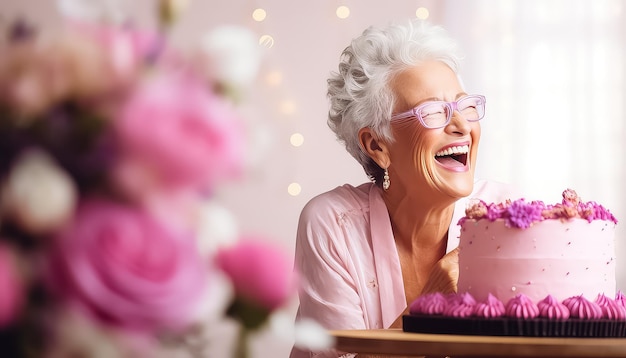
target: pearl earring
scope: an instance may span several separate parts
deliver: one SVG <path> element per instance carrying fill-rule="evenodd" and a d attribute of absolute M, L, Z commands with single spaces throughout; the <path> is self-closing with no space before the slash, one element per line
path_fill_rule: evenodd
<path fill-rule="evenodd" d="M 385 168 L 384 172 L 383 181 L 382 185 L 384 190 L 388 190 L 390 186 L 390 180 L 388 170 Z"/>

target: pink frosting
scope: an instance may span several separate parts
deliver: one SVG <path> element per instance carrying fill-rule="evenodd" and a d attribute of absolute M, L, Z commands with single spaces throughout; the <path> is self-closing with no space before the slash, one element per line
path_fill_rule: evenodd
<path fill-rule="evenodd" d="M 470 317 L 474 311 L 476 304 L 476 300 L 468 293 L 463 293 L 458 295 L 456 299 L 450 300 L 448 301 L 448 305 L 443 312 L 445 316 L 457 317 L 459 318 L 466 317 Z"/>
<path fill-rule="evenodd" d="M 551 295 L 549 295 L 537 304 L 539 311 L 539 317 L 551 319 L 568 319 L 570 315 L 569 309 L 563 304 L 557 300 Z"/>
<path fill-rule="evenodd" d="M 505 312 L 505 308 L 503 303 L 497 298 L 490 293 L 487 298 L 485 302 L 481 302 L 476 305 L 474 311 L 475 316 L 488 318 L 493 317 L 498 317 L 503 316 Z"/>
<path fill-rule="evenodd" d="M 616 293 L 615 301 L 620 305 L 626 307 L 626 295 L 625 297 L 623 293 L 621 290 Z"/>
<path fill-rule="evenodd" d="M 599 294 L 595 302 L 600 306 L 602 310 L 603 318 L 610 319 L 618 320 L 622 320 L 626 319 L 626 308 L 622 305 L 611 299 L 607 297 L 603 294 Z"/>
<path fill-rule="evenodd" d="M 564 300 L 563 303 L 570 311 L 570 316 L 574 318 L 593 319 L 597 319 L 602 318 L 603 314 L 602 308 L 594 302 L 588 300 L 581 295 L 570 297 Z"/>
<path fill-rule="evenodd" d="M 509 317 L 529 319 L 530 318 L 536 318 L 539 314 L 539 310 L 536 304 L 533 303 L 526 295 L 522 294 L 517 294 L 516 296 L 508 301 L 506 305 L 505 311 L 505 315 Z"/>
<path fill-rule="evenodd" d="M 450 293 L 443 296 L 446 298 L 447 302 L 448 305 L 457 304 L 457 301 L 461 300 L 462 296 L 461 295 L 463 294 L 459 293 Z"/>
<path fill-rule="evenodd" d="M 610 221 L 617 224 L 617 220 L 611 212 L 601 205 L 593 201 L 583 202 L 575 191 L 571 189 L 567 189 L 562 193 L 563 199 L 561 203 L 547 205 L 541 201 L 534 201 L 528 202 L 523 198 L 512 201 L 508 200 L 502 203 L 494 203 L 488 204 L 484 201 L 478 200 L 470 204 L 466 210 L 466 215 L 459 220 L 458 224 L 462 225 L 466 220 L 471 219 L 477 220 L 486 219 L 493 221 L 497 219 L 503 219 L 508 227 L 515 227 L 523 229 L 529 228 L 533 223 L 540 222 L 547 219 L 559 219 L 577 217 L 585 219 L 590 222 L 596 220 Z"/>
<path fill-rule="evenodd" d="M 437 315 L 442 314 L 447 305 L 447 301 L 442 293 L 436 292 L 437 293 L 426 294 L 419 297 L 414 300 L 411 304 L 408 311 L 412 314 L 416 314 Z"/>

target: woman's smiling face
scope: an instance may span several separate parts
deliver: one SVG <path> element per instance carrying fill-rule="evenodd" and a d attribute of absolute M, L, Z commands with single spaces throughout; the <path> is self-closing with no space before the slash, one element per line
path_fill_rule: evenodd
<path fill-rule="evenodd" d="M 450 122 L 444 128 L 430 129 L 423 127 L 417 118 L 400 119 L 392 121 L 392 128 L 395 140 L 390 147 L 391 164 L 389 170 L 394 185 L 403 185 L 408 192 L 412 188 L 424 194 L 426 189 L 431 193 L 439 192 L 451 197 L 457 198 L 470 195 L 473 187 L 476 158 L 481 131 L 479 122 L 469 122 L 458 112 L 454 110 Z M 437 61 L 429 61 L 404 71 L 392 81 L 391 86 L 398 99 L 393 113 L 401 113 L 428 101 L 442 101 L 453 102 L 466 94 L 463 89 L 456 74 L 444 63 Z"/>

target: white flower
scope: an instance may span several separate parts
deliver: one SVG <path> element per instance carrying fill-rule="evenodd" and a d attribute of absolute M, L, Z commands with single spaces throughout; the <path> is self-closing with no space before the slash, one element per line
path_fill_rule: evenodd
<path fill-rule="evenodd" d="M 200 253 L 204 255 L 210 255 L 216 252 L 218 248 L 235 243 L 239 234 L 235 217 L 225 208 L 212 201 L 200 205 L 197 212 L 198 244 Z"/>
<path fill-rule="evenodd" d="M 12 168 L 5 184 L 3 196 L 3 209 L 10 215 L 26 230 L 31 233 L 38 234 L 48 232 L 63 225 L 72 215 L 77 202 L 78 194 L 75 184 L 70 176 L 54 162 L 52 158 L 45 152 L 32 150 L 24 154 Z"/>
<path fill-rule="evenodd" d="M 257 40 L 253 32 L 243 27 L 231 25 L 224 25 L 213 30 L 205 35 L 202 41 L 202 49 L 204 53 L 209 59 L 211 63 L 212 74 L 217 80 L 240 89 L 245 89 L 254 81 L 259 69 L 261 56 L 261 50 Z"/>
<path fill-rule="evenodd" d="M 334 338 L 322 326 L 312 319 L 303 318 L 296 322 L 294 332 L 295 336 L 294 343 L 298 348 L 307 349 L 314 351 L 328 349 L 334 346 Z"/>
<path fill-rule="evenodd" d="M 123 340 L 115 336 L 115 332 L 95 324 L 92 320 L 73 308 L 67 308 L 54 313 L 53 320 L 54 328 L 55 342 L 46 353 L 46 357 L 53 358 L 78 357 L 105 358 L 110 357 L 129 358 L 133 356 L 131 349 L 123 344 Z"/>
<path fill-rule="evenodd" d="M 198 323 L 213 324 L 222 318 L 234 296 L 234 290 L 230 281 L 221 271 L 214 269 L 209 276 L 208 286 L 205 295 L 205 299 L 201 300 L 201 303 L 197 309 L 195 316 L 198 320 Z"/>
<path fill-rule="evenodd" d="M 293 341 L 295 346 L 303 350 L 319 351 L 332 348 L 334 344 L 334 339 L 322 326 L 312 319 L 304 318 L 300 319 L 294 323 L 293 317 L 287 313 L 282 311 L 278 311 L 270 316 L 270 323 L 271 329 L 277 337 L 289 338 Z"/>
<path fill-rule="evenodd" d="M 88 22 L 96 22 L 105 19 L 114 23 L 122 23 L 126 16 L 123 14 L 127 11 L 122 6 L 122 0 L 57 0 L 57 6 L 59 13 L 68 18 Z"/>

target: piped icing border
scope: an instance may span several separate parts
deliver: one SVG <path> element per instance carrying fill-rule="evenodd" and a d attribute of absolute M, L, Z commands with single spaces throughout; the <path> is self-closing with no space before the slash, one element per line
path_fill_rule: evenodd
<path fill-rule="evenodd" d="M 613 214 L 605 207 L 593 201 L 583 202 L 573 189 L 565 189 L 562 194 L 563 199 L 561 203 L 551 204 L 546 204 L 542 201 L 536 200 L 528 202 L 524 197 L 513 201 L 509 200 L 499 203 L 487 203 L 480 199 L 472 199 L 466 209 L 465 216 L 460 219 L 458 224 L 461 225 L 468 220 L 478 220 L 485 219 L 490 221 L 494 221 L 498 219 L 504 219 L 506 227 L 512 227 L 525 229 L 533 225 L 534 223 L 546 220 L 565 220 L 575 218 L 585 219 L 589 222 L 596 220 L 610 221 L 617 225 L 617 220 Z"/>
<path fill-rule="evenodd" d="M 570 297 L 560 302 L 550 295 L 537 303 L 532 302 L 526 295 L 520 293 L 504 303 L 490 293 L 484 302 L 478 302 L 468 293 L 454 293 L 445 295 L 441 293 L 432 293 L 423 295 L 415 299 L 409 307 L 409 313 L 413 315 L 429 315 L 449 317 L 470 317 L 485 318 L 506 317 L 526 319 L 531 319 L 537 317 L 558 320 L 562 320 L 570 318 L 595 319 L 626 320 L 626 308 L 622 292 L 618 291 L 615 300 L 599 293 L 594 302 L 580 295 Z"/>

